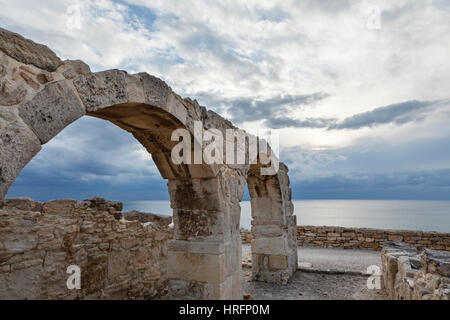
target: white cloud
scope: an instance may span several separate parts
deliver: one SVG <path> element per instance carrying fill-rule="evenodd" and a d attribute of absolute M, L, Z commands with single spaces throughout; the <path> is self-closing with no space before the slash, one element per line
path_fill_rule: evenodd
<path fill-rule="evenodd" d="M 164 78 L 178 93 L 190 95 L 210 107 L 232 117 L 230 107 L 206 99 L 213 96 L 216 102 L 243 98 L 251 100 L 268 100 L 275 97 L 308 95 L 320 92 L 328 95 L 326 99 L 315 102 L 313 107 L 295 106 L 284 116 L 296 119 L 321 118 L 335 118 L 340 120 L 384 106 L 411 100 L 429 101 L 449 98 L 450 66 L 448 55 L 450 51 L 450 10 L 440 2 L 431 0 L 319 1 L 268 1 L 246 0 L 208 1 L 124 0 L 119 3 L 109 0 L 73 0 L 17 1 L 0 0 L 0 25 L 48 45 L 63 58 L 82 59 L 95 69 L 122 68 L 131 72 L 144 71 Z M 314 128 L 281 128 L 282 147 L 314 151 L 318 150 L 333 151 L 349 148 L 374 148 L 380 140 L 398 144 L 407 144 L 426 135 L 432 139 L 440 138 L 447 123 L 436 114 L 423 122 L 397 126 L 387 125 L 350 131 L 330 131 Z M 80 30 L 67 28 L 67 7 L 78 2 L 83 16 Z M 367 29 L 367 7 L 377 5 L 381 11 L 381 30 Z M 260 129 L 264 122 L 247 120 L 241 126 L 247 129 Z M 140 150 L 130 153 L 141 160 Z M 321 160 L 315 157 L 319 168 Z"/>

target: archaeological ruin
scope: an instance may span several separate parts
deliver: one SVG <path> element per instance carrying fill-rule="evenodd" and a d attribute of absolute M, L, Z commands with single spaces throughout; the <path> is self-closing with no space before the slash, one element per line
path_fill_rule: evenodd
<path fill-rule="evenodd" d="M 146 73 L 130 74 L 119 69 L 93 73 L 83 61 L 62 61 L 47 47 L 0 28 L 0 298 L 34 299 L 73 298 L 149 298 L 165 296 L 170 299 L 241 299 L 242 264 L 241 260 L 240 205 L 247 181 L 252 204 L 252 271 L 254 280 L 286 284 L 297 268 L 297 231 L 287 167 L 283 164 L 271 175 L 261 174 L 262 170 L 277 160 L 273 158 L 270 164 L 251 161 L 241 164 L 214 163 L 210 164 L 173 164 L 170 153 L 177 142 L 170 139 L 175 129 L 185 129 L 195 138 L 194 122 L 202 123 L 202 129 L 216 129 L 223 133 L 228 129 L 236 129 L 230 122 L 188 98 L 182 99 L 163 81 Z M 54 137 L 67 126 L 83 116 L 91 116 L 109 121 L 133 135 L 151 155 L 163 179 L 167 181 L 173 215 L 173 231 L 164 218 L 141 221 L 139 214 L 122 213 L 120 204 L 100 199 L 82 201 L 58 200 L 42 203 L 26 199 L 4 199 L 9 188 L 26 164 Z M 66 270 L 69 265 L 79 265 L 82 272 L 82 285 L 80 291 L 69 291 L 66 287 Z M 204 142 L 194 140 L 193 145 L 205 148 Z"/>

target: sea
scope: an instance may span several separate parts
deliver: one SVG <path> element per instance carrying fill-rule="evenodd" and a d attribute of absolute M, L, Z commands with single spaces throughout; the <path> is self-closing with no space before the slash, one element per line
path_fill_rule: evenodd
<path fill-rule="evenodd" d="M 418 200 L 294 200 L 294 212 L 297 217 L 297 225 L 332 226 L 385 229 L 415 230 L 445 232 L 450 232 L 450 201 Z M 152 201 L 132 201 L 124 202 L 124 211 L 135 210 L 166 215 L 172 214 L 169 201 L 150 200 Z M 249 201 L 242 201 L 241 206 L 241 228 L 251 229 L 251 207 Z"/>

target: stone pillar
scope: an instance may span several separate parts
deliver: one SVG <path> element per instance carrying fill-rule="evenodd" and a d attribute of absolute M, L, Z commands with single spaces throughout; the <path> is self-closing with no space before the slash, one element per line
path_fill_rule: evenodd
<path fill-rule="evenodd" d="M 242 299 L 241 286 L 242 269 L 241 258 L 241 241 L 239 229 L 240 219 L 240 192 L 244 185 L 243 180 L 234 174 L 226 176 L 220 172 L 218 177 L 202 179 L 187 179 L 169 180 L 168 184 L 174 221 L 174 239 L 169 243 L 168 256 L 168 274 L 171 298 L 176 299 Z"/>
<path fill-rule="evenodd" d="M 293 205 L 291 199 L 291 190 L 289 186 L 289 179 L 287 173 L 287 167 L 281 164 L 280 169 L 277 175 L 269 176 L 264 176 L 258 175 L 256 171 L 250 173 L 248 178 L 249 192 L 251 197 L 252 217 L 252 227 L 253 239 L 251 244 L 252 256 L 252 276 L 253 280 L 284 284 L 288 282 L 296 270 L 297 266 L 297 256 L 296 217 L 293 213 Z"/>

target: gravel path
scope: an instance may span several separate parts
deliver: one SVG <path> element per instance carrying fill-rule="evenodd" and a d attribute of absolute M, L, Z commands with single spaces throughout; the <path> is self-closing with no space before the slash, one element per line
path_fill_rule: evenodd
<path fill-rule="evenodd" d="M 243 270 L 244 277 L 243 290 L 244 294 L 251 294 L 255 300 L 265 299 L 266 300 L 382 300 L 387 298 L 384 290 L 369 290 L 366 285 L 367 277 L 363 276 L 325 274 L 297 271 L 290 283 L 284 286 L 251 281 L 251 269 L 245 268 Z"/>
<path fill-rule="evenodd" d="M 338 274 L 324 273 L 327 271 L 350 272 L 358 273 L 362 272 L 366 272 L 368 266 L 373 265 L 381 266 L 380 252 L 367 250 L 345 249 L 332 249 L 316 247 L 298 247 L 299 265 L 306 270 L 311 269 L 315 272 L 297 271 L 290 283 L 285 286 L 251 281 L 251 268 L 243 268 L 244 281 L 243 286 L 243 290 L 244 294 L 251 294 L 256 300 L 263 299 L 275 300 L 279 299 L 288 300 L 373 300 L 388 299 L 384 290 L 371 290 L 367 289 L 367 276 L 350 274 Z M 250 245 L 244 243 L 243 248 L 243 262 L 251 261 Z"/>
<path fill-rule="evenodd" d="M 311 268 L 315 270 L 320 270 L 324 271 L 335 270 L 350 272 L 366 272 L 369 266 L 374 265 L 381 267 L 381 255 L 379 251 L 352 249 L 348 249 L 312 247 L 298 247 L 298 260 L 301 267 Z M 251 249 L 249 244 L 243 244 L 242 249 L 243 261 L 251 260 Z"/>

